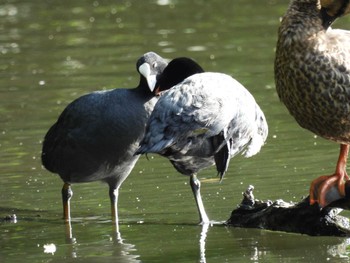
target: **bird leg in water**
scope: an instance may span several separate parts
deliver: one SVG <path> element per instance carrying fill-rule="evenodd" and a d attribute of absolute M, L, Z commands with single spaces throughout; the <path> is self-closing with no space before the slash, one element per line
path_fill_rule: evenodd
<path fill-rule="evenodd" d="M 109 195 L 111 203 L 111 211 L 112 221 L 118 225 L 118 211 L 117 206 L 118 202 L 119 188 L 117 188 L 114 186 L 110 185 L 109 191 Z"/>
<path fill-rule="evenodd" d="M 63 210 L 63 217 L 66 222 L 70 222 L 71 218 L 70 211 L 70 200 L 73 195 L 73 192 L 70 184 L 65 182 L 62 189 L 61 194 L 62 192 Z"/>
<path fill-rule="evenodd" d="M 209 223 L 209 219 L 206 213 L 201 196 L 200 191 L 200 182 L 195 174 L 192 174 L 190 177 L 190 184 L 192 191 L 194 195 L 197 206 L 200 216 L 200 224 L 207 224 Z"/>
<path fill-rule="evenodd" d="M 337 164 L 335 173 L 329 176 L 321 176 L 317 178 L 311 183 L 310 190 L 310 203 L 311 205 L 317 202 L 321 207 L 324 207 L 337 199 L 342 199 L 345 195 L 345 182 L 350 179 L 346 171 L 346 166 L 348 155 L 349 149 L 349 145 L 341 144 L 340 148 L 340 152 Z M 334 187 L 337 191 L 337 193 L 331 193 L 331 190 L 334 190 Z M 330 196 L 326 196 L 329 192 Z"/>
<path fill-rule="evenodd" d="M 119 227 L 118 208 L 118 204 L 119 188 L 122 182 L 119 182 L 119 185 L 117 186 L 116 187 L 113 183 L 109 184 L 109 193 L 111 204 L 111 210 L 112 222 L 114 223 L 115 229 L 116 240 L 119 242 L 122 242 L 122 239 L 119 231 Z"/>

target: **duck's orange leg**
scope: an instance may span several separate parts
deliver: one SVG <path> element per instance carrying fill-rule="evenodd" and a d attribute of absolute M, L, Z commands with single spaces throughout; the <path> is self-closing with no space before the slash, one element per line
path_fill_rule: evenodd
<path fill-rule="evenodd" d="M 310 190 L 310 204 L 318 203 L 321 207 L 325 207 L 330 203 L 345 196 L 345 182 L 350 179 L 346 171 L 346 166 L 349 150 L 349 145 L 341 144 L 340 147 L 340 152 L 337 164 L 335 173 L 329 176 L 321 176 L 316 179 L 311 183 Z M 333 193 L 329 196 L 326 195 L 332 190 L 336 189 L 338 191 L 335 193 Z"/>

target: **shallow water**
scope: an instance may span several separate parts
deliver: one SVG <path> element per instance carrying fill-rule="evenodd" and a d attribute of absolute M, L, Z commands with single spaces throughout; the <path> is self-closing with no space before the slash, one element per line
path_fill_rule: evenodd
<path fill-rule="evenodd" d="M 252 229 L 227 228 L 217 224 L 205 229 L 197 225 L 198 215 L 187 178 L 178 174 L 166 160 L 158 156 L 142 157 L 129 177 L 122 186 L 119 205 L 121 242 L 116 239 L 111 222 L 107 186 L 99 182 L 73 185 L 74 196 L 72 202 L 72 239 L 67 234 L 67 230 L 61 219 L 62 210 L 60 193 L 62 181 L 41 167 L 40 155 L 43 136 L 67 104 L 74 99 L 90 91 L 120 87 L 135 87 L 138 81 L 135 65 L 137 58 L 145 52 L 152 50 L 169 59 L 179 56 L 189 56 L 195 59 L 208 71 L 216 71 L 231 74 L 252 92 L 267 117 L 270 131 L 267 143 L 259 154 L 249 159 L 238 157 L 233 160 L 223 182 L 219 184 L 214 168 L 201 172 L 202 194 L 209 217 L 218 222 L 226 220 L 242 198 L 241 194 L 249 184 L 255 185 L 255 196 L 260 199 L 279 199 L 297 201 L 307 193 L 311 178 L 333 172 L 339 147 L 300 128 L 279 101 L 274 87 L 273 70 L 274 49 L 279 18 L 288 6 L 288 1 L 235 0 L 189 1 L 174 0 L 120 1 L 14 1 L 8 0 L 0 2 L 0 54 L 1 58 L 0 99 L 0 217 L 16 213 L 17 223 L 0 222 L 0 262 L 59 262 L 63 260 L 89 262 L 294 262 L 347 262 L 349 255 L 349 240 L 344 238 L 316 237 Z M 336 26 L 350 29 L 350 18 L 344 18 Z M 44 245 L 55 244 L 53 254 Z"/>

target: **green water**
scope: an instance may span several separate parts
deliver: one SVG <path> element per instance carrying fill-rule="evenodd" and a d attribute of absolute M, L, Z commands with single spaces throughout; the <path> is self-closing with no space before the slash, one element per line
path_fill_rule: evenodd
<path fill-rule="evenodd" d="M 0 262 L 157 262 L 347 262 L 349 254 L 348 238 L 315 237 L 251 229 L 226 228 L 218 224 L 205 229 L 197 225 L 198 215 L 187 178 L 177 173 L 166 159 L 152 155 L 149 161 L 143 156 L 121 188 L 119 207 L 120 211 L 122 244 L 117 242 L 110 220 L 110 209 L 107 186 L 99 182 L 73 185 L 74 196 L 72 200 L 72 239 L 67 239 L 67 230 L 61 219 L 62 213 L 60 190 L 62 186 L 61 179 L 42 168 L 40 160 L 41 142 L 47 130 L 70 101 L 90 91 L 120 87 L 135 87 L 139 81 L 134 64 L 140 55 L 151 50 L 169 59 L 179 56 L 189 56 L 195 59 L 208 71 L 217 71 L 232 75 L 249 89 L 261 106 L 268 120 L 270 133 L 266 144 L 258 155 L 248 159 L 238 157 L 233 160 L 223 182 L 219 185 L 214 168 L 199 173 L 202 180 L 202 194 L 209 217 L 213 220 L 225 221 L 242 198 L 241 194 L 250 183 L 255 186 L 255 197 L 262 199 L 298 201 L 307 192 L 311 180 L 319 175 L 333 173 L 339 148 L 336 144 L 316 137 L 298 126 L 279 101 L 274 87 L 273 70 L 274 51 L 279 18 L 287 7 L 289 1 L 259 0 L 236 0 L 186 1 L 182 0 L 108 1 L 53 1 L 36 0 L 28 1 L 2 0 L 0 7 L 0 219 L 10 214 L 17 214 L 17 223 L 0 222 Z M 350 18 L 344 18 L 335 25 L 350 29 Z M 45 244 L 54 244 L 57 250 L 52 254 L 44 249 Z"/>

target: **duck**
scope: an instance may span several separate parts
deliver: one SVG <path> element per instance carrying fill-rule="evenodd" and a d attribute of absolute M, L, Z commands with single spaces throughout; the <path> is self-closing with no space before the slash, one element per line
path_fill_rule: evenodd
<path fill-rule="evenodd" d="M 106 182 L 109 187 L 109 196 L 111 204 L 111 211 L 112 221 L 118 224 L 118 204 L 119 188 L 131 172 L 139 157 L 134 154 L 144 134 L 147 121 L 157 101 L 154 88 L 158 77 L 167 65 L 167 61 L 154 52 L 147 52 L 137 60 L 136 68 L 140 76 L 139 85 L 135 88 L 118 88 L 109 90 L 97 91 L 84 95 L 76 99 L 66 107 L 44 137 L 41 157 L 43 166 L 49 171 L 59 175 L 64 182 L 62 190 L 63 210 L 63 217 L 68 223 L 71 219 L 70 202 L 73 193 L 71 184 L 98 181 Z"/>
<path fill-rule="evenodd" d="M 171 61 L 160 76 L 156 86 L 160 97 L 148 121 L 145 134 L 136 153 L 141 154 L 155 153 L 167 158 L 178 172 L 190 177 L 190 185 L 196 202 L 200 224 L 209 224 L 210 220 L 206 212 L 200 192 L 200 181 L 197 177 L 198 172 L 215 164 L 221 182 L 227 170 L 230 159 L 241 152 L 246 157 L 250 157 L 258 153 L 265 142 L 268 134 L 268 126 L 264 114 L 252 95 L 244 86 L 230 76 L 222 73 L 206 72 L 193 60 L 187 57 L 179 59 L 175 59 Z M 183 79 L 191 69 L 195 69 L 187 78 Z M 193 74 L 197 70 L 201 71 Z"/>
<path fill-rule="evenodd" d="M 279 98 L 301 127 L 308 130 L 321 137 L 334 142 L 340 144 L 340 150 L 334 174 L 319 176 L 311 182 L 309 191 L 310 205 L 317 205 L 322 209 L 334 201 L 346 197 L 345 186 L 349 178 L 346 169 L 350 140 L 350 31 L 331 28 L 332 23 L 338 18 L 350 12 L 350 2 L 345 0 L 292 0 L 282 20 L 278 30 L 278 36 L 275 55 L 274 72 L 276 88 Z"/>

